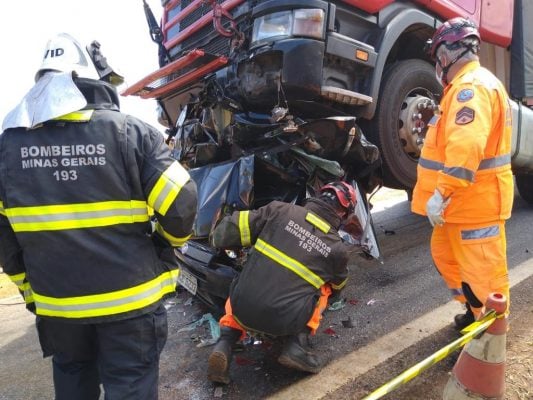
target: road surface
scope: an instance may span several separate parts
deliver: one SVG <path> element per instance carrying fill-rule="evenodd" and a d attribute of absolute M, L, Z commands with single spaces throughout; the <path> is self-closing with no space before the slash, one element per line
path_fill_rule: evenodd
<path fill-rule="evenodd" d="M 461 310 L 455 302 L 450 302 L 448 291 L 432 264 L 429 252 L 430 225 L 425 218 L 411 214 L 404 192 L 387 192 L 374 202 L 373 216 L 384 259 L 384 264 L 354 256 L 350 265 L 350 281 L 342 295 L 348 300 L 344 309 L 326 312 L 320 331 L 311 341 L 328 366 L 318 375 L 310 376 L 281 367 L 276 361 L 280 348 L 279 342 L 257 341 L 246 344 L 236 355 L 231 371 L 233 382 L 226 387 L 217 387 L 206 380 L 206 369 L 210 346 L 196 347 L 201 340 L 210 338 L 208 324 L 190 331 L 177 332 L 209 311 L 182 291 L 169 307 L 169 338 L 161 359 L 160 396 L 161 400 L 222 398 L 227 400 L 268 398 L 275 399 L 360 399 L 397 374 L 457 337 L 451 327 L 452 316 Z M 40 357 L 32 316 L 19 305 L 0 305 L 0 400 L 53 399 L 49 360 Z M 516 196 L 513 215 L 507 226 L 509 267 L 512 281 L 516 288 L 512 293 L 516 315 L 528 310 L 531 316 L 531 289 L 533 285 L 533 210 Z M 443 361 L 442 368 L 450 370 L 454 360 Z M 3 304 L 17 303 L 17 297 L 2 300 Z M 429 399 L 427 393 L 421 392 L 419 399 Z"/>

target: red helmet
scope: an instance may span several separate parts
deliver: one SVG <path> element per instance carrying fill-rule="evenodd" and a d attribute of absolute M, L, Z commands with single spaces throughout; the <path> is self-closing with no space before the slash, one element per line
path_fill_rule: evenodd
<path fill-rule="evenodd" d="M 445 43 L 449 45 L 459 42 L 468 37 L 474 37 L 480 40 L 479 30 L 474 22 L 461 17 L 456 17 L 451 19 L 450 19 L 441 25 L 435 32 L 432 38 L 427 41 L 426 46 L 428 54 L 432 59 L 435 59 L 437 49 L 441 44 Z"/>
<path fill-rule="evenodd" d="M 356 198 L 356 193 L 354 187 L 347 183 L 343 181 L 336 181 L 327 184 L 321 187 L 319 191 L 321 193 L 328 191 L 332 191 L 343 208 L 345 208 L 349 214 L 353 212 L 357 201 Z"/>

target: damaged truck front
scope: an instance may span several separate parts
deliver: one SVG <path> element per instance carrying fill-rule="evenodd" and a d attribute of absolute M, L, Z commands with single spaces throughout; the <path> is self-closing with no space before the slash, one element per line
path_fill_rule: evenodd
<path fill-rule="evenodd" d="M 220 253 L 208 247 L 205 241 L 212 223 L 223 213 L 236 209 L 255 208 L 274 200 L 300 203 L 325 181 L 341 177 L 357 185 L 364 211 L 359 216 L 365 223 L 351 232 L 364 254 L 379 255 L 368 214 L 367 195 L 380 185 L 410 190 L 416 181 L 416 166 L 429 120 L 437 110 L 442 87 L 436 81 L 434 67 L 423 50 L 425 42 L 445 19 L 460 14 L 479 23 L 483 41 L 487 41 L 495 71 L 516 93 L 513 147 L 513 164 L 520 192 L 525 199 L 533 203 L 533 131 L 533 112 L 527 107 L 533 98 L 532 75 L 526 39 L 515 39 L 527 35 L 527 6 L 516 0 L 515 29 L 511 48 L 513 1 L 455 0 L 372 1 L 352 0 L 162 0 L 163 12 L 161 24 L 156 22 L 145 1 L 145 9 L 153 41 L 158 42 L 160 69 L 128 88 L 123 94 L 157 99 L 160 109 L 160 122 L 166 126 L 175 157 L 190 168 L 192 177 L 200 184 L 200 217 L 195 227 L 194 238 L 180 257 L 193 272 L 188 283 L 186 272 L 182 278 L 192 291 L 209 285 L 206 303 L 216 303 L 227 294 L 228 283 L 245 254 Z M 510 67 L 511 50 L 514 62 L 512 75 Z"/>

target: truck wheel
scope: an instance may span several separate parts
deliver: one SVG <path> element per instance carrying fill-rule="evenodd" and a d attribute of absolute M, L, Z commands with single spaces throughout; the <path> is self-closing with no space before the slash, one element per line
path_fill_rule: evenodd
<path fill-rule="evenodd" d="M 515 176 L 515 179 L 518 191 L 520 195 L 525 201 L 531 205 L 533 205 L 533 175 L 520 174 Z"/>
<path fill-rule="evenodd" d="M 425 61 L 415 59 L 399 61 L 391 65 L 384 72 L 375 116 L 370 123 L 369 130 L 365 132 L 371 141 L 380 148 L 383 164 L 383 178 L 385 186 L 401 189 L 412 189 L 416 182 L 416 169 L 421 148 L 427 128 L 427 124 L 433 115 L 438 103 L 437 98 L 442 92 L 442 88 L 435 78 L 435 68 Z"/>

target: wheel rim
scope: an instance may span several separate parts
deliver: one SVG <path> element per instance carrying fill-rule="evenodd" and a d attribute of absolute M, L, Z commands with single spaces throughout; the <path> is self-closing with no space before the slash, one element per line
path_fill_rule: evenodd
<path fill-rule="evenodd" d="M 418 160 L 428 127 L 428 123 L 433 116 L 438 107 L 434 100 L 433 96 L 427 89 L 421 88 L 415 88 L 406 95 L 400 109 L 398 122 L 399 126 L 398 133 L 400 143 L 406 156 L 416 162 Z"/>

